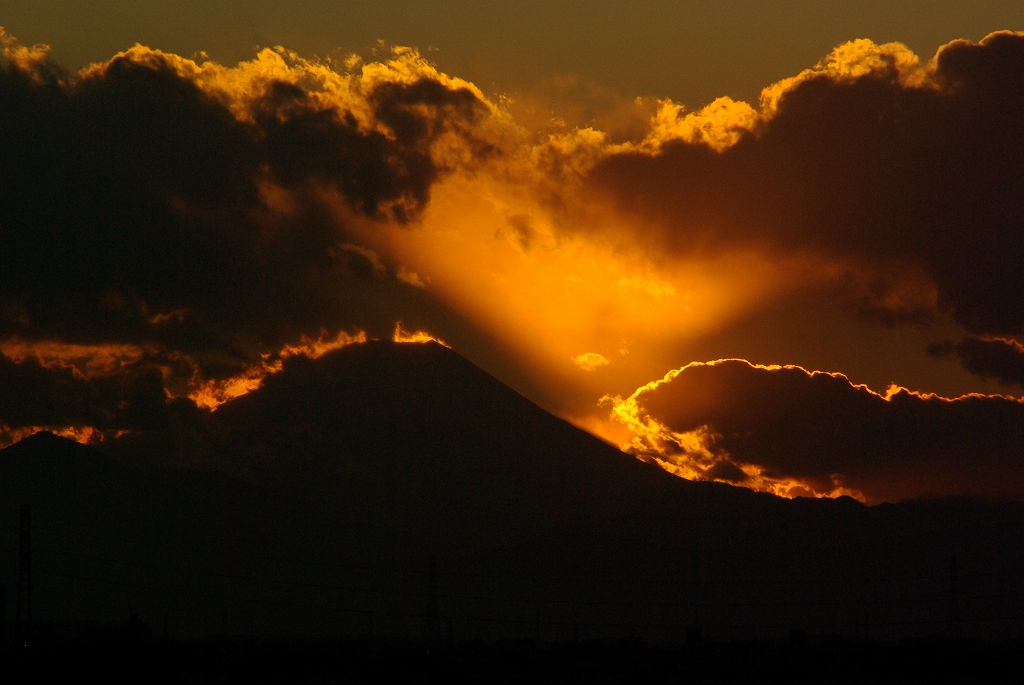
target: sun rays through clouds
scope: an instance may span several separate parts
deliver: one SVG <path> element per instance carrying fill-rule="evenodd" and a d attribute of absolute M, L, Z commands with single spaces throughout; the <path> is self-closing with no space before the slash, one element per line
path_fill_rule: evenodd
<path fill-rule="evenodd" d="M 385 48 L 377 59 L 315 60 L 277 46 L 233 66 L 137 45 L 71 75 L 51 60 L 47 46 L 26 47 L 0 33 L 0 143 L 5 151 L 0 212 L 0 423 L 8 442 L 40 426 L 92 441 L 164 425 L 182 412 L 211 410 L 258 387 L 295 355 L 314 357 L 367 339 L 439 343 L 461 352 L 549 410 L 683 477 L 727 482 L 781 495 L 854 496 L 868 502 L 950 493 L 1023 498 L 1018 400 L 1006 394 L 1021 387 L 1024 274 L 1017 263 L 1024 246 L 1024 34 L 998 31 L 978 42 L 952 41 L 925 60 L 900 43 L 847 42 L 810 68 L 766 86 L 755 104 L 723 96 L 693 111 L 667 98 L 636 101 L 628 134 L 514 115 L 525 108 L 438 68 L 413 47 Z M 869 373 L 872 387 L 896 382 L 885 394 L 816 367 Z"/>

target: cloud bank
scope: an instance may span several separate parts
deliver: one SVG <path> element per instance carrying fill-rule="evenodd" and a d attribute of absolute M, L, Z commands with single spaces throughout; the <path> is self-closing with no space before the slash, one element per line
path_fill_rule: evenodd
<path fill-rule="evenodd" d="M 839 47 L 822 64 L 764 90 L 759 110 L 723 98 L 700 113 L 685 114 L 670 102 L 664 105 L 647 140 L 603 157 L 587 177 L 593 197 L 611 196 L 616 210 L 638 217 L 634 229 L 673 253 L 704 254 L 744 248 L 779 254 L 802 252 L 842 261 L 863 305 L 906 320 L 927 309 L 949 310 L 958 322 L 974 333 L 1014 334 L 1024 330 L 1024 272 L 1017 263 L 1024 249 L 1024 186 L 1019 179 L 1024 157 L 1024 35 L 1006 32 L 991 34 L 978 44 L 958 40 L 944 46 L 925 64 L 901 44 L 876 45 L 863 39 Z"/>
<path fill-rule="evenodd" d="M 948 341 L 931 345 L 928 349 L 929 354 L 938 357 L 944 357 L 955 353 L 964 369 L 976 375 L 995 379 L 1005 385 L 1015 385 L 1024 388 L 1024 346 L 1014 340 L 999 338 L 982 338 L 974 336 L 967 336 L 960 343 L 954 344 Z"/>
<path fill-rule="evenodd" d="M 45 48 L 24 48 L 5 36 L 0 66 L 0 197 L 0 338 L 7 346 L 76 345 L 102 357 L 112 347 L 133 346 L 131 363 L 118 364 L 122 401 L 143 381 L 161 404 L 164 384 L 178 396 L 211 380 L 224 380 L 261 365 L 265 355 L 326 329 L 388 328 L 409 309 L 444 308 L 407 284 L 417 280 L 346 238 L 351 222 L 409 224 L 429 202 L 431 186 L 457 165 L 461 169 L 492 154 L 494 147 L 481 137 L 493 109 L 473 86 L 439 74 L 413 51 L 398 51 L 391 61 L 340 72 L 280 50 L 264 50 L 252 61 L 230 69 L 137 46 L 73 77 L 48 60 Z M 98 378 L 113 378 L 113 369 L 99 375 L 81 359 L 60 366 L 4 357 L 5 391 L 30 386 L 61 400 L 19 404 L 11 397 L 0 417 L 10 424 L 72 421 L 109 427 L 116 394 L 112 387 L 97 390 Z"/>
<path fill-rule="evenodd" d="M 459 349 L 456 322 L 493 346 L 496 374 L 577 423 L 618 436 L 595 400 L 619 393 L 614 413 L 632 432 L 631 451 L 688 477 L 720 480 L 785 494 L 855 494 L 871 501 L 950 492 L 1021 497 L 1019 403 L 1012 398 L 976 394 L 950 399 L 904 390 L 877 394 L 838 375 L 735 361 L 685 365 L 662 380 L 643 384 L 694 358 L 681 349 L 796 293 L 813 291 L 874 327 L 944 326 L 941 341 L 919 355 L 942 374 L 941 356 L 956 355 L 968 373 L 1020 387 L 1024 309 L 1024 183 L 1024 34 L 1000 32 L 975 43 L 954 40 L 925 63 L 901 45 L 854 41 L 839 47 L 820 65 L 766 88 L 757 107 L 724 97 L 693 113 L 670 101 L 659 102 L 643 132 L 629 140 L 588 128 L 521 125 L 501 98 L 489 98 L 471 83 L 439 72 L 414 50 L 399 48 L 380 63 L 311 61 L 277 47 L 231 68 L 137 46 L 72 76 L 60 70 L 41 47 L 24 48 L 3 34 L 0 73 L 0 335 L 0 422 L 11 435 L 39 424 L 110 433 L 150 430 L 252 390 L 290 354 L 312 354 L 365 337 L 444 338 Z"/>
<path fill-rule="evenodd" d="M 1024 494 L 1024 401 L 1006 396 L 969 395 L 953 399 L 917 393 L 893 386 L 882 394 L 852 383 L 842 374 L 810 371 L 794 366 L 759 366 L 739 359 L 690 364 L 640 388 L 628 398 L 612 398 L 615 414 L 639 434 L 628 450 L 691 478 L 731 482 L 782 494 L 827 495 L 848 494 L 873 502 L 940 494 L 953 494 L 1021 498 Z"/>

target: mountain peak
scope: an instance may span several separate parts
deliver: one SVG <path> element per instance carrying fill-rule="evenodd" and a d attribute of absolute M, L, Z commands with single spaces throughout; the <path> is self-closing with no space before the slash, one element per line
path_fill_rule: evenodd
<path fill-rule="evenodd" d="M 36 465 L 47 464 L 61 467 L 76 464 L 80 465 L 87 463 L 91 465 L 110 464 L 115 463 L 93 447 L 82 444 L 74 440 L 57 435 L 47 430 L 41 430 L 0 451 L 0 459 L 26 461 Z"/>
<path fill-rule="evenodd" d="M 82 445 L 74 440 L 60 436 L 48 430 L 41 430 L 0 451 L 5 454 L 12 450 L 16 452 L 32 450 L 33 451 L 62 451 L 73 450 Z"/>

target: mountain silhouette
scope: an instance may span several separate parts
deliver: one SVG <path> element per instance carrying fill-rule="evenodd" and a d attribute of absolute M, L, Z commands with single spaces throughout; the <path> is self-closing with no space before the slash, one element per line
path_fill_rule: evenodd
<path fill-rule="evenodd" d="M 733 486 L 685 481 L 631 457 L 540 409 L 448 348 L 376 341 L 348 346 L 318 358 L 292 357 L 260 387 L 190 424 L 105 445 L 103 452 L 42 432 L 0 453 L 0 549 L 17 550 L 18 506 L 30 502 L 33 514 L 33 616 L 56 631 L 116 622 L 128 611 L 167 635 L 243 634 L 456 636 L 466 638 L 537 637 L 548 640 L 633 635 L 677 641 L 696 634 L 731 637 L 837 634 L 898 638 L 946 631 L 999 638 L 1021 634 L 1024 509 L 1019 503 L 972 500 L 923 500 L 867 507 L 853 500 L 787 500 Z M 16 557 L 13 551 L 4 567 L 8 589 L 16 586 Z"/>
<path fill-rule="evenodd" d="M 690 485 L 658 468 L 635 459 L 540 409 L 460 356 L 436 343 L 406 344 L 376 341 L 350 346 L 316 360 L 292 358 L 283 372 L 268 379 L 262 388 L 221 407 L 214 415 L 230 465 L 258 482 L 292 483 L 296 488 L 340 495 L 339 504 L 357 517 L 369 516 L 378 525 L 394 525 L 393 534 L 430 552 L 433 547 L 482 543 L 584 531 L 598 525 L 604 530 L 636 530 L 644 497 L 666 497 Z"/>

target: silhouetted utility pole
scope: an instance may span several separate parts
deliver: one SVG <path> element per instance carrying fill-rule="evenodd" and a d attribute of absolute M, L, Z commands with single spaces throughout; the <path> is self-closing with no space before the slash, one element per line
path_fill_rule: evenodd
<path fill-rule="evenodd" d="M 20 638 L 27 639 L 29 635 L 31 624 L 31 526 L 30 505 L 26 503 L 21 505 L 20 516 L 19 557 L 17 599 L 15 621 Z"/>
<path fill-rule="evenodd" d="M 700 626 L 699 605 L 695 603 L 694 608 L 693 626 L 686 629 L 686 644 L 699 644 L 702 640 L 702 635 Z"/>
<path fill-rule="evenodd" d="M 440 628 L 436 566 L 435 558 L 431 554 L 428 564 L 428 600 L 426 612 L 425 634 L 425 638 L 429 640 L 437 640 L 440 636 Z"/>
<path fill-rule="evenodd" d="M 958 571 L 956 558 L 952 557 L 950 563 L 949 597 L 948 616 L 948 634 L 952 637 L 961 637 L 962 633 L 962 626 L 960 608 L 959 585 Z"/>

